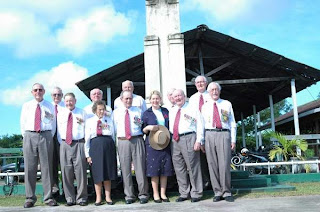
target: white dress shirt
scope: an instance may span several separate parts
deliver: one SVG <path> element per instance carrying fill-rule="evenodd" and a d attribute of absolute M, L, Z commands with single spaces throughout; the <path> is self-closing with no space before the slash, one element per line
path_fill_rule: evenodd
<path fill-rule="evenodd" d="M 35 112 L 37 107 L 38 102 L 34 99 L 32 100 L 27 102 L 23 104 L 21 114 L 20 121 L 21 133 L 23 137 L 26 131 L 34 131 Z M 41 131 L 51 130 L 52 136 L 54 136 L 56 127 L 56 123 L 55 110 L 53 105 L 49 102 L 45 100 L 40 101 L 39 103 L 41 111 Z"/>
<path fill-rule="evenodd" d="M 218 99 L 216 102 L 218 109 L 221 122 L 223 130 L 224 129 L 229 129 L 231 134 L 231 142 L 236 143 L 236 124 L 233 110 L 232 105 L 228 100 Z M 202 110 L 202 116 L 204 117 L 205 125 L 205 129 L 213 129 L 213 112 L 214 102 L 211 98 L 208 102 L 203 105 Z"/>
<path fill-rule="evenodd" d="M 85 153 L 86 157 L 90 157 L 89 153 L 91 141 L 93 138 L 97 137 L 97 125 L 99 119 L 101 121 L 102 131 L 102 135 L 104 135 L 111 136 L 115 141 L 115 132 L 113 120 L 111 116 L 105 116 L 100 119 L 96 115 L 90 118 L 91 119 L 86 120 L 85 129 Z"/>
<path fill-rule="evenodd" d="M 92 117 L 97 116 L 93 113 L 92 108 L 92 107 L 94 103 L 92 103 L 83 108 L 87 115 L 86 119 L 88 119 Z M 107 116 L 111 116 L 112 114 L 112 108 L 110 106 L 106 105 L 106 114 Z"/>
<path fill-rule="evenodd" d="M 85 127 L 86 115 L 85 111 L 79 108 L 75 107 L 71 112 L 72 112 L 73 121 L 72 136 L 72 140 L 79 140 L 84 138 L 85 132 Z M 58 130 L 57 136 L 59 143 L 66 139 L 66 135 L 68 119 L 70 111 L 68 108 L 62 108 L 57 115 L 57 132 Z"/>
<path fill-rule="evenodd" d="M 202 117 L 198 109 L 198 108 L 191 107 L 191 105 L 187 103 L 186 103 L 181 107 L 181 111 L 179 125 L 179 134 L 187 133 L 191 132 L 195 132 L 197 136 L 196 141 L 202 144 L 204 143 L 204 122 Z M 176 106 L 169 111 L 169 128 L 171 133 L 173 134 L 173 129 L 176 116 L 177 113 L 180 107 Z"/>
<path fill-rule="evenodd" d="M 132 107 L 133 106 L 139 107 L 142 111 L 142 113 L 147 110 L 146 102 L 145 101 L 141 96 L 135 94 L 131 94 L 133 95 Z M 114 104 L 114 109 L 116 109 L 120 107 L 124 107 L 123 103 L 120 98 L 121 97 L 119 97 L 115 99 Z"/>
<path fill-rule="evenodd" d="M 130 120 L 131 136 L 136 136 L 141 135 L 143 134 L 141 130 L 142 122 L 142 113 L 141 109 L 137 107 L 132 106 L 128 109 Z M 115 132 L 116 130 L 117 137 L 125 137 L 125 122 L 126 108 L 124 107 L 120 107 L 116 109 L 115 109 L 113 113 L 113 117 L 115 128 Z"/>
<path fill-rule="evenodd" d="M 203 93 L 198 92 L 192 95 L 189 99 L 189 103 L 191 106 L 192 107 L 200 109 L 199 108 L 199 103 L 201 94 L 203 95 L 204 103 L 205 103 L 212 98 L 210 96 L 208 92 L 208 91 L 205 90 Z"/>

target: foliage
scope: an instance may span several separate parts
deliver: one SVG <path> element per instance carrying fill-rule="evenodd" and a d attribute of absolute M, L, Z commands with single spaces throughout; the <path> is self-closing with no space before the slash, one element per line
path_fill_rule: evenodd
<path fill-rule="evenodd" d="M 20 135 L 14 134 L 10 136 L 8 135 L 4 135 L 0 136 L 0 148 L 22 148 L 22 136 Z"/>
<path fill-rule="evenodd" d="M 308 150 L 304 151 L 304 156 L 306 159 L 311 158 L 315 156 L 315 153 L 313 149 L 306 149 Z"/>
<path fill-rule="evenodd" d="M 278 155 L 282 155 L 285 162 L 286 160 L 287 162 L 290 157 L 296 157 L 299 159 L 303 159 L 303 157 L 302 156 L 297 154 L 296 148 L 302 149 L 301 150 L 302 152 L 306 151 L 308 147 L 308 143 L 305 140 L 301 139 L 297 139 L 287 140 L 282 134 L 275 132 L 271 132 L 272 137 L 276 138 L 280 144 L 281 145 L 275 145 L 273 149 L 269 152 L 269 156 L 270 160 L 272 160 Z"/>
<path fill-rule="evenodd" d="M 252 115 L 243 120 L 245 127 L 245 133 L 246 147 L 249 149 L 254 149 L 256 148 L 256 144 L 254 126 L 254 119 L 253 115 Z M 274 105 L 274 116 L 275 118 L 286 113 L 291 110 L 292 106 L 293 105 L 289 104 L 286 100 L 282 100 Z M 270 108 L 267 108 L 261 111 L 260 112 L 260 120 L 262 125 L 266 124 L 270 122 L 271 118 Z M 270 136 L 268 132 L 264 131 L 263 133 L 262 131 L 262 141 L 265 146 L 266 146 L 270 144 Z M 241 122 L 238 122 L 237 129 L 237 141 L 242 144 L 242 129 Z M 241 145 L 237 145 L 237 151 L 240 151 L 241 147 Z"/>

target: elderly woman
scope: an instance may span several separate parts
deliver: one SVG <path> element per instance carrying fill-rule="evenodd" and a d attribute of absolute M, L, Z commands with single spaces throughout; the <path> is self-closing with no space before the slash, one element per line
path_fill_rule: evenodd
<path fill-rule="evenodd" d="M 96 196 L 96 200 L 95 205 L 97 206 L 102 205 L 102 200 L 101 196 L 102 184 L 104 185 L 106 201 L 108 205 L 112 205 L 113 203 L 111 199 L 111 180 L 117 180 L 117 173 L 116 150 L 114 140 L 114 126 L 113 121 L 110 115 L 106 113 L 106 105 L 104 101 L 98 100 L 92 105 L 92 110 L 95 115 L 91 118 L 87 120 L 85 128 L 85 152 L 87 161 L 92 167 L 92 175 L 95 188 Z"/>
<path fill-rule="evenodd" d="M 147 135 L 145 140 L 146 150 L 146 173 L 147 177 L 151 177 L 151 182 L 153 190 L 153 194 L 154 202 L 158 203 L 165 202 L 170 202 L 166 195 L 167 177 L 173 175 L 173 168 L 172 164 L 171 155 L 170 145 L 168 145 L 162 149 L 154 149 L 150 144 L 149 137 L 148 135 L 155 132 L 159 130 L 159 125 L 165 126 L 168 130 L 169 126 L 169 119 L 168 115 L 169 113 L 167 109 L 160 106 L 162 99 L 160 91 L 152 91 L 149 98 L 152 106 L 145 111 L 142 118 L 143 122 L 143 127 L 142 125 L 143 132 Z M 159 192 L 159 177 L 160 179 L 160 195 Z"/>

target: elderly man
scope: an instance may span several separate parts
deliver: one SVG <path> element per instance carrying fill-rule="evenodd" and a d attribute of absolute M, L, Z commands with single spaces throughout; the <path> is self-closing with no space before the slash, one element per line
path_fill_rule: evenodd
<path fill-rule="evenodd" d="M 185 94 L 180 88 L 174 91 L 173 95 L 176 105 L 173 109 L 169 111 L 169 125 L 170 131 L 173 135 L 172 140 L 172 159 L 178 183 L 180 196 L 175 202 L 181 202 L 187 200 L 191 195 L 191 202 L 197 202 L 201 199 L 203 191 L 203 186 L 200 162 L 200 149 L 203 149 L 204 132 L 203 119 L 197 108 L 190 107 L 185 100 Z M 192 187 L 190 191 L 190 182 Z"/>
<path fill-rule="evenodd" d="M 142 112 L 140 108 L 132 106 L 133 94 L 129 91 L 122 91 L 120 98 L 122 102 L 123 106 L 115 109 L 113 114 L 114 122 L 118 138 L 118 147 L 119 157 L 121 169 L 123 180 L 123 184 L 125 196 L 125 200 L 126 204 L 130 204 L 134 202 L 136 198 L 134 194 L 134 189 L 132 181 L 131 168 L 132 161 L 135 168 L 135 173 L 139 191 L 138 198 L 140 199 L 140 203 L 143 204 L 147 203 L 149 195 L 148 192 L 148 187 L 147 178 L 145 174 L 145 162 L 146 158 L 145 151 L 145 146 L 144 141 L 142 136 L 143 134 L 141 130 L 142 122 Z"/>
<path fill-rule="evenodd" d="M 25 103 L 22 107 L 20 123 L 21 125 L 21 133 L 23 137 L 23 147 L 25 167 L 25 184 L 26 200 L 23 208 L 28 208 L 33 207 L 37 199 L 35 192 L 37 176 L 37 170 L 38 162 L 40 159 L 41 169 L 41 174 L 44 194 L 43 195 L 45 203 L 50 206 L 57 206 L 56 202 L 52 197 L 52 192 L 51 188 L 52 184 L 52 167 L 53 145 L 53 137 L 55 133 L 56 125 L 56 119 L 53 105 L 49 102 L 43 99 L 45 92 L 43 85 L 36 82 L 32 87 L 31 93 L 35 99 Z"/>
<path fill-rule="evenodd" d="M 133 94 L 134 89 L 133 82 L 128 80 L 127 80 L 123 82 L 122 83 L 122 91 L 130 91 L 132 93 L 133 97 L 132 106 L 134 106 L 138 107 L 142 110 L 142 114 L 145 110 L 146 111 L 147 108 L 145 100 L 140 96 L 135 94 Z M 115 99 L 114 104 L 114 109 L 117 109 L 119 107 L 123 107 L 123 104 L 120 97 L 119 97 Z"/>
<path fill-rule="evenodd" d="M 211 182 L 215 195 L 212 202 L 217 202 L 223 199 L 229 202 L 233 202 L 234 200 L 231 194 L 231 174 L 230 170 L 231 150 L 235 150 L 236 140 L 236 125 L 232 105 L 229 101 L 220 99 L 221 86 L 217 83 L 213 82 L 208 85 L 208 89 L 211 99 L 202 107 L 202 114 L 205 119 L 205 146 L 209 167 Z"/>
<path fill-rule="evenodd" d="M 91 104 L 87 105 L 84 109 L 87 115 L 86 119 L 93 117 L 94 115 L 93 110 L 92 112 L 92 107 L 95 101 L 102 100 L 103 95 L 103 91 L 97 88 L 95 88 L 90 91 L 90 98 L 92 102 Z M 112 110 L 110 106 L 106 105 L 106 113 L 111 116 L 112 112 Z"/>
<path fill-rule="evenodd" d="M 168 90 L 167 93 L 167 97 L 169 101 L 168 103 L 163 106 L 164 107 L 168 109 L 169 110 L 175 106 L 175 102 L 173 97 L 173 93 L 176 89 L 174 88 L 172 88 Z"/>
<path fill-rule="evenodd" d="M 71 206 L 77 203 L 81 206 L 86 206 L 88 197 L 87 190 L 87 164 L 84 149 L 84 142 L 85 122 L 86 114 L 84 110 L 75 107 L 76 101 L 75 95 L 72 93 L 67 93 L 64 98 L 65 103 L 66 107 L 58 113 L 57 120 L 57 125 L 58 131 L 57 136 L 60 143 L 60 159 L 64 192 L 67 203 L 66 206 Z M 75 195 L 74 182 L 74 177 L 77 182 L 77 191 Z"/>
<path fill-rule="evenodd" d="M 197 76 L 195 80 L 195 85 L 198 92 L 192 95 L 189 100 L 189 104 L 194 108 L 198 108 L 201 113 L 202 106 L 210 99 L 210 97 L 208 91 L 206 90 L 207 86 L 207 80 L 205 76 Z M 205 152 L 200 152 L 201 168 L 203 180 L 204 189 L 209 187 L 210 185 L 210 178 L 207 161 Z"/>
<path fill-rule="evenodd" d="M 54 196 L 59 195 L 59 182 L 58 167 L 60 163 L 59 154 L 60 144 L 58 140 L 57 139 L 57 130 L 56 132 L 53 139 L 53 162 L 52 160 L 53 172 L 52 191 L 52 192 Z M 58 87 L 54 87 L 51 94 L 52 100 L 52 104 L 54 105 L 55 111 L 55 115 L 57 118 L 57 114 L 61 109 L 61 107 L 65 107 L 65 105 L 62 100 L 61 102 L 63 96 L 62 89 Z"/>

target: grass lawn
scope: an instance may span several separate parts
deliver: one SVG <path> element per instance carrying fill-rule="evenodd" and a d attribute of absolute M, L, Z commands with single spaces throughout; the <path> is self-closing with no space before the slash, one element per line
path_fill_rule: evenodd
<path fill-rule="evenodd" d="M 288 183 L 288 184 L 296 187 L 296 191 L 276 192 L 272 192 L 250 193 L 243 193 L 237 194 L 234 196 L 238 199 L 249 198 L 272 197 L 293 196 L 320 195 L 320 182 L 307 182 L 305 183 Z M 25 198 L 25 196 L 20 196 L 14 195 L 16 196 L 0 196 L 0 206 L 23 206 Z M 118 195 L 113 197 L 113 200 L 118 204 L 124 204 L 123 195 Z M 172 203 L 175 199 L 179 197 L 177 192 L 167 193 Z M 211 199 L 213 196 L 213 191 L 205 191 L 204 194 L 203 199 Z M 36 205 L 44 205 L 41 200 L 43 198 L 39 195 Z M 93 196 L 89 199 L 89 203 L 93 204 L 95 200 Z M 60 204 L 65 204 L 63 196 L 60 201 L 57 202 Z"/>

